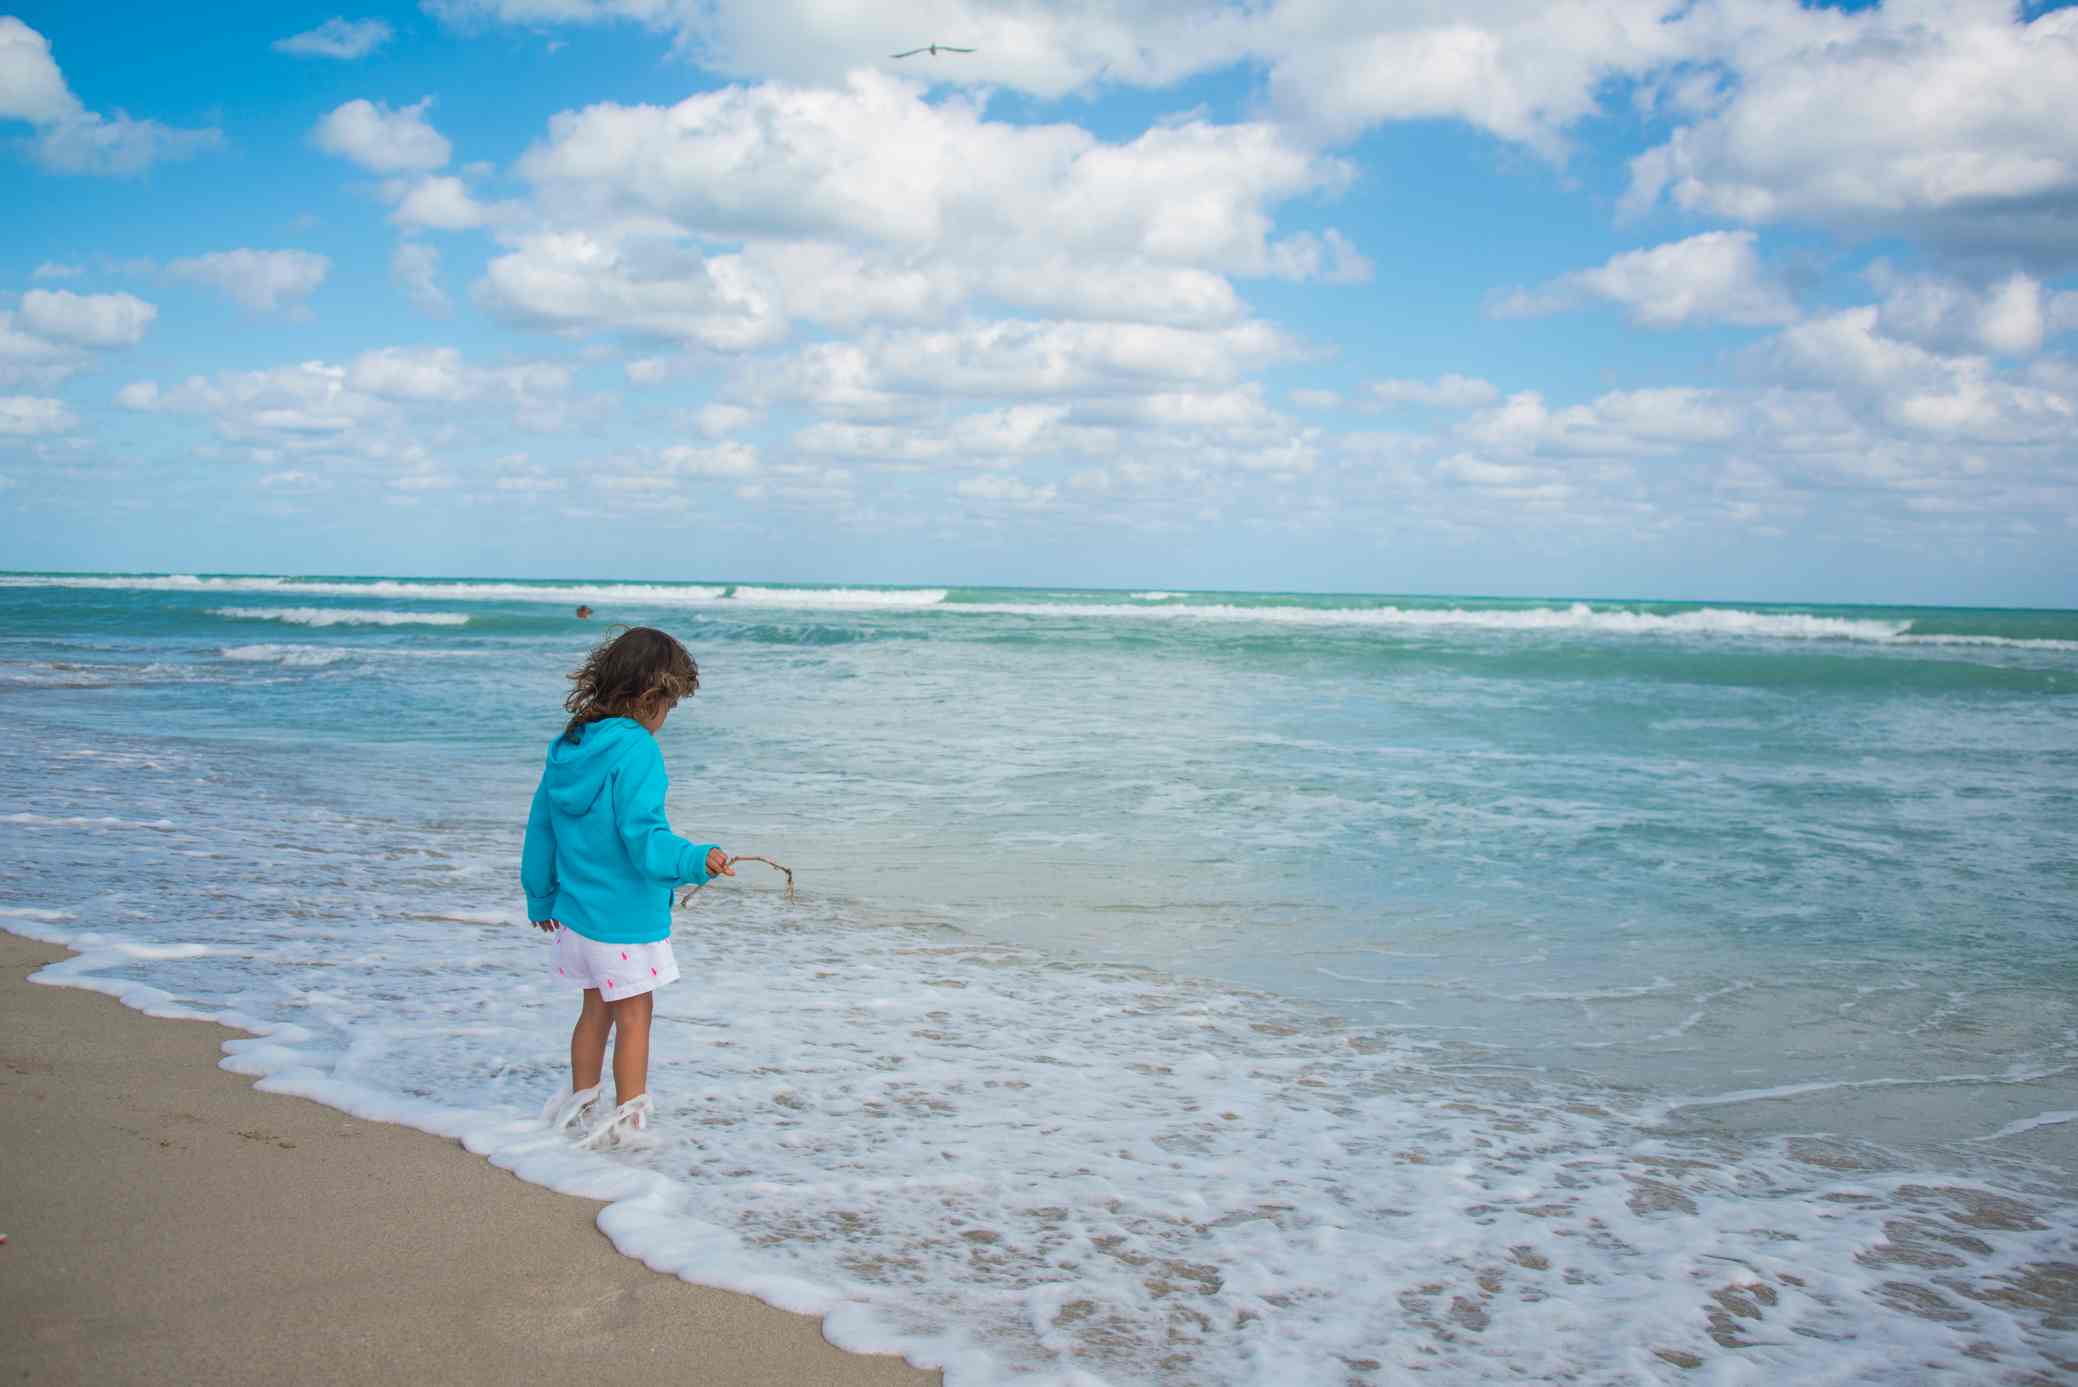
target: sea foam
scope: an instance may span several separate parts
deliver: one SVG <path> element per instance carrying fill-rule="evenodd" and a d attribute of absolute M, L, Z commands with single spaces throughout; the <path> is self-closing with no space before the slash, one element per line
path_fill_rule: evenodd
<path fill-rule="evenodd" d="M 324 667 L 352 658 L 352 652 L 341 648 L 301 645 L 253 644 L 220 649 L 219 654 L 222 659 L 243 663 L 268 663 L 288 667 Z"/>
<path fill-rule="evenodd" d="M 534 584 L 490 581 L 466 582 L 395 579 L 335 580 L 261 576 L 148 575 L 132 576 L 29 575 L 0 575 L 0 586 L 200 593 L 245 593 L 415 600 L 513 601 L 567 604 L 619 599 L 662 606 L 713 601 L 722 596 L 727 587 L 606 582 L 586 584 Z"/>
<path fill-rule="evenodd" d="M 171 832 L 177 826 L 169 819 L 133 820 L 108 815 L 96 816 L 50 816 L 27 812 L 0 814 L 0 823 L 39 829 L 64 828 L 98 831 L 136 831 Z"/>
<path fill-rule="evenodd" d="M 832 1342 L 945 1368 L 950 1387 L 1024 1383 L 1274 1384 L 1398 1378 L 1467 1384 L 1508 1378 L 1602 1384 L 1703 1380 L 1892 1383 L 1902 1362 L 1928 1383 L 1979 1381 L 1987 1358 L 2015 1372 L 2050 1372 L 2064 1347 L 2052 1312 L 2007 1288 L 2040 1281 L 2069 1250 L 2058 1205 L 2026 1189 L 1913 1169 L 1822 1142 L 1695 1140 L 1667 1134 L 1601 1095 L 1523 1076 L 1481 1073 L 1465 1054 L 1381 1029 L 1348 1027 L 1256 994 L 894 928 L 860 927 L 748 895 L 703 927 L 697 909 L 677 938 L 691 984 L 660 993 L 652 1079 L 668 1144 L 642 1157 L 581 1152 L 528 1117 L 559 1079 L 570 996 L 541 982 L 540 941 L 522 929 L 461 944 L 449 924 L 392 920 L 346 974 L 311 973 L 314 941 L 250 936 L 226 951 L 237 967 L 34 920 L 24 930 L 85 951 L 37 979 L 97 988 L 161 1015 L 210 1015 L 256 1033 L 228 1044 L 225 1065 L 264 1087 L 451 1136 L 524 1178 L 608 1203 L 599 1224 L 620 1249 L 656 1268 L 822 1317 Z M 427 959 L 442 959 L 439 988 L 421 989 Z"/>
<path fill-rule="evenodd" d="M 730 590 L 729 600 L 752 605 L 816 609 L 891 609 L 934 607 L 945 602 L 947 592 L 942 589 L 892 589 L 870 588 L 793 589 L 750 586 L 737 586 Z"/>
<path fill-rule="evenodd" d="M 971 603 L 946 606 L 947 613 L 1151 621 L 1238 622 L 1317 627 L 1340 626 L 1411 629 L 1455 628 L 1513 632 L 1587 633 L 1604 635 L 1745 637 L 1785 640 L 1893 641 L 1906 633 L 1910 622 L 1843 618 L 1796 613 L 1764 613 L 1738 609 L 1706 608 L 1663 614 L 1594 607 L 1582 602 L 1560 607 L 1486 609 L 1373 606 L 1340 607 L 1174 603 L 1164 605 Z"/>
<path fill-rule="evenodd" d="M 272 621 L 316 627 L 344 625 L 402 626 L 407 625 L 461 626 L 469 622 L 470 614 L 460 613 L 304 607 L 266 608 L 233 607 L 212 609 L 211 615 L 235 619 Z"/>

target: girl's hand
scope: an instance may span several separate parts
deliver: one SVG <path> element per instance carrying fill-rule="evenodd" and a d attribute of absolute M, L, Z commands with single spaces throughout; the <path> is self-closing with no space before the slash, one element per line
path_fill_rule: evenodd
<path fill-rule="evenodd" d="M 546 932 L 552 932 L 560 927 L 559 921 L 552 919 L 531 922 L 538 928 Z"/>
<path fill-rule="evenodd" d="M 706 871 L 710 877 L 721 875 L 734 876 L 735 873 L 726 855 L 718 848 L 711 848 L 706 863 Z"/>

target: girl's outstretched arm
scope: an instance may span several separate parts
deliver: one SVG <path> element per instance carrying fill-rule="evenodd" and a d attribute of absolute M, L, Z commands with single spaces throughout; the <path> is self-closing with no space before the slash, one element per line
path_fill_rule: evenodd
<path fill-rule="evenodd" d="M 631 862 L 646 877 L 668 887 L 683 884 L 703 885 L 710 877 L 709 856 L 717 850 L 713 844 L 695 844 L 675 834 L 667 822 L 664 805 L 669 782 L 660 750 L 651 745 L 646 755 L 633 758 L 616 771 L 613 786 L 615 822 Z"/>

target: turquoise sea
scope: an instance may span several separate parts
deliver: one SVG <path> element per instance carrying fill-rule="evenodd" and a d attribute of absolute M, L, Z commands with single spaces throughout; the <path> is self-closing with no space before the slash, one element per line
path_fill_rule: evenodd
<path fill-rule="evenodd" d="M 255 576 L 0 574 L 0 925 L 82 949 L 53 978 L 253 1030 L 226 1061 L 271 1087 L 446 1133 L 531 1180 L 611 1200 L 601 1227 L 652 1266 L 822 1315 L 831 1339 L 947 1367 L 951 1383 L 2050 1382 L 2078 1372 L 2078 612 L 1407 596 Z M 610 623 L 660 624 L 693 648 L 704 684 L 662 733 L 679 831 L 792 866 L 798 900 L 758 867 L 695 896 L 676 927 L 684 981 L 662 995 L 653 1086 L 671 1142 L 648 1157 L 580 1153 L 529 1120 L 559 1082 L 574 999 L 551 986 L 515 880 L 523 818 L 570 670 Z"/>

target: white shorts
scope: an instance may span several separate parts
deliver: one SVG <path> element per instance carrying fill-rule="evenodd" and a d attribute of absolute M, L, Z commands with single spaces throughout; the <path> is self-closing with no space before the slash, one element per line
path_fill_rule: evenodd
<path fill-rule="evenodd" d="M 644 994 L 678 979 L 680 975 L 669 940 L 622 944 L 592 940 L 561 924 L 553 932 L 552 974 L 557 982 L 598 990 L 608 1002 Z"/>

